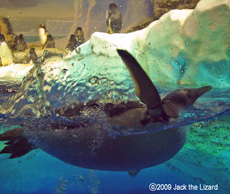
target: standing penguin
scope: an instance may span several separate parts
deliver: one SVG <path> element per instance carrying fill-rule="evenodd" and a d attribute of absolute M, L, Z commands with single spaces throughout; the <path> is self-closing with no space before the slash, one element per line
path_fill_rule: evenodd
<path fill-rule="evenodd" d="M 54 39 L 51 34 L 50 35 L 46 29 L 45 25 L 41 24 L 37 25 L 39 26 L 39 35 L 40 41 L 42 45 L 42 50 L 46 45 L 46 48 L 55 48 L 55 43 Z"/>
<path fill-rule="evenodd" d="M 39 26 L 39 36 L 40 42 L 42 45 L 42 49 L 43 49 L 45 44 L 47 40 L 47 37 L 48 33 L 46 29 L 45 25 L 41 24 L 37 25 Z"/>
<path fill-rule="evenodd" d="M 37 56 L 36 51 L 35 53 L 35 48 L 31 48 L 29 52 L 29 57 L 30 57 L 29 61 L 32 61 L 33 65 L 35 63 L 38 57 Z"/>
<path fill-rule="evenodd" d="M 45 47 L 46 45 L 46 48 L 55 48 L 55 42 L 53 37 L 50 33 L 49 35 L 48 33 L 46 42 L 44 46 Z"/>
<path fill-rule="evenodd" d="M 77 27 L 74 33 L 74 35 L 77 41 L 77 46 L 79 46 L 85 42 L 84 32 L 83 31 L 81 27 Z"/>
<path fill-rule="evenodd" d="M 122 16 L 117 5 L 113 3 L 112 2 L 109 6 L 109 7 L 106 12 L 106 24 L 108 28 L 109 32 L 107 32 L 111 34 L 114 33 L 119 33 L 121 31 L 122 25 Z"/>
<path fill-rule="evenodd" d="M 66 49 L 68 49 L 72 51 L 75 50 L 75 49 L 78 45 L 78 43 L 74 35 L 72 34 L 70 37 L 68 45 L 67 44 Z"/>
<path fill-rule="evenodd" d="M 19 52 L 26 50 L 27 48 L 27 44 L 22 34 L 18 35 L 20 36 L 16 36 L 15 43 L 15 50 L 17 51 L 21 51 Z"/>
<path fill-rule="evenodd" d="M 1 65 L 4 66 L 9 65 L 13 63 L 14 57 L 11 49 L 10 48 L 10 47 L 6 41 L 5 37 L 4 35 L 0 33 L 0 51 Z"/>

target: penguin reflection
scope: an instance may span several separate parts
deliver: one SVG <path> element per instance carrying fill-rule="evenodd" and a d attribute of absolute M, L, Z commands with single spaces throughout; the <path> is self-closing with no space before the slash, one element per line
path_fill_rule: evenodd
<path fill-rule="evenodd" d="M 119 33 L 121 31 L 122 25 L 122 16 L 117 5 L 113 3 L 111 3 L 108 8 L 106 14 L 106 24 L 108 28 L 109 32 L 107 32 L 111 34 L 114 33 Z"/>

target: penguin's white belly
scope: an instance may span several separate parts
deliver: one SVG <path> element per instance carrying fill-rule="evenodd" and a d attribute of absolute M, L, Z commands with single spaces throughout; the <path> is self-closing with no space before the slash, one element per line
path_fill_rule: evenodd
<path fill-rule="evenodd" d="M 0 55 L 1 61 L 3 66 L 5 66 L 9 65 L 13 63 L 13 56 L 12 52 L 8 46 L 5 42 L 4 42 L 0 44 Z"/>
<path fill-rule="evenodd" d="M 45 44 L 47 40 L 47 36 L 45 30 L 43 29 L 39 29 L 39 36 L 41 44 L 44 45 Z"/>

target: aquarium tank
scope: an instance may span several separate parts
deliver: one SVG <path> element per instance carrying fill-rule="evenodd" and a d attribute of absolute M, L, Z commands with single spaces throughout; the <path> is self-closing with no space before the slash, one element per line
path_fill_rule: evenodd
<path fill-rule="evenodd" d="M 0 0 L 0 194 L 146 194 L 151 193 L 226 194 L 230 194 L 230 33 L 230 0 L 83 0 Z"/>

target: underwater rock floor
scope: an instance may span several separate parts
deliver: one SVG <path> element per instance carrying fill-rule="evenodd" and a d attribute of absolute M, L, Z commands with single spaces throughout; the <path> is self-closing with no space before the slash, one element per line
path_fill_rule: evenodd
<path fill-rule="evenodd" d="M 127 172 L 115 172 L 101 171 L 85 169 L 69 165 L 55 158 L 40 150 L 35 150 L 23 157 L 11 161 L 7 155 L 0 155 L 0 193 L 9 194 L 21 193 L 26 194 L 45 193 L 49 194 L 53 193 L 58 194 L 63 193 L 67 194 L 71 193 L 86 194 L 128 194 L 165 193 L 178 193 L 178 191 L 159 191 L 151 192 L 149 189 L 149 183 L 163 184 L 180 185 L 204 185 L 214 185 L 218 184 L 218 190 L 210 191 L 192 190 L 180 191 L 179 193 L 199 194 L 202 193 L 214 193 L 229 194 L 230 190 L 229 186 L 230 180 L 229 174 L 230 172 L 230 151 L 229 138 L 227 135 L 229 131 L 229 127 L 228 123 L 220 121 L 209 122 L 203 122 L 193 125 L 188 138 L 187 142 L 184 147 L 177 155 L 167 162 L 157 166 L 143 170 L 135 177 L 129 176 Z"/>

